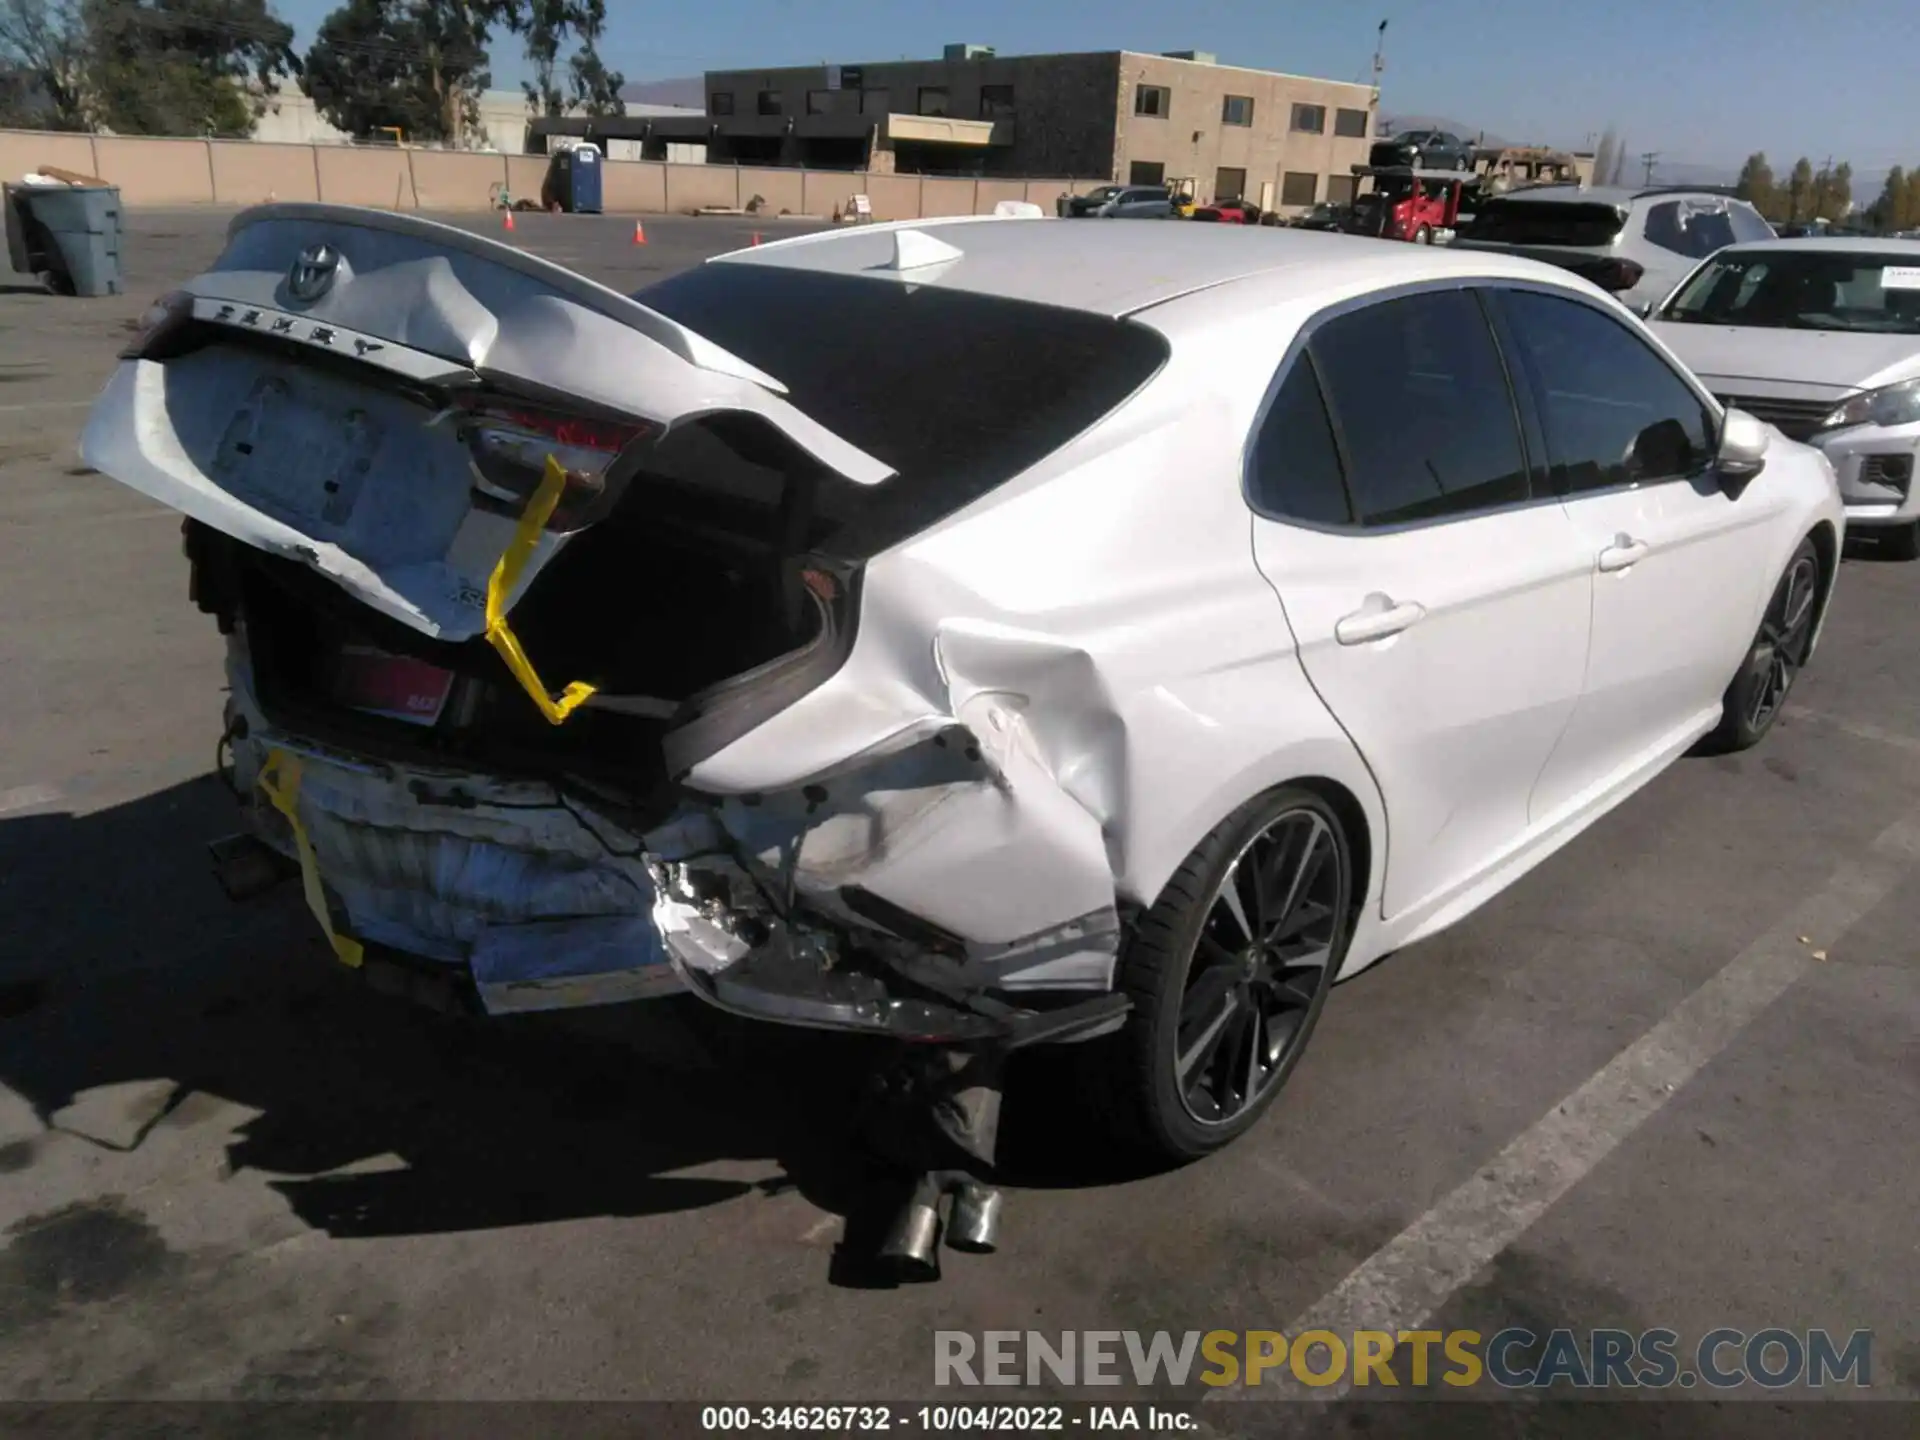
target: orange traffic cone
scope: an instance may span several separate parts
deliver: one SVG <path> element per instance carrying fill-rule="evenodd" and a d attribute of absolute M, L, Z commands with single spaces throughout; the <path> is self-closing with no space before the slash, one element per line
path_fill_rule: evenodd
<path fill-rule="evenodd" d="M 751 239 L 751 246 L 759 246 L 762 242 L 761 234 L 758 232 L 753 232 Z"/>
<path fill-rule="evenodd" d="M 503 230 L 510 232 L 515 230 L 515 222 L 512 210 L 508 209 L 504 213 Z"/>
<path fill-rule="evenodd" d="M 636 220 L 633 233 L 632 244 L 636 246 L 643 246 L 647 244 L 642 221 Z"/>

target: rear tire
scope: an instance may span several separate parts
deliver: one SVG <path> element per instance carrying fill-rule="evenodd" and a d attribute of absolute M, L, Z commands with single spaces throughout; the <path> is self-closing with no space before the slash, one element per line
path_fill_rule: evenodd
<path fill-rule="evenodd" d="M 1920 522 L 1911 522 L 1895 527 L 1888 527 L 1877 532 L 1877 545 L 1881 553 L 1891 560 L 1910 561 L 1920 558 Z"/>
<path fill-rule="evenodd" d="M 1318 794 L 1284 786 L 1249 802 L 1201 841 L 1135 928 L 1119 959 L 1115 984 L 1134 1001 L 1124 1029 L 1088 1046 L 1089 1091 L 1113 1137 L 1164 1162 L 1186 1162 L 1220 1149 L 1252 1127 L 1272 1102 L 1302 1054 L 1345 954 L 1349 936 L 1352 852 L 1340 818 Z"/>
<path fill-rule="evenodd" d="M 1430 245 L 1432 241 L 1432 232 L 1429 226 L 1423 225 L 1418 228 L 1413 238 L 1414 243 L 1421 245 Z"/>
<path fill-rule="evenodd" d="M 1725 693 L 1721 722 L 1696 748 L 1705 754 L 1729 754 L 1756 746 L 1775 724 L 1811 647 L 1824 577 L 1818 551 L 1810 536 L 1800 542 L 1780 578 L 1747 657 Z"/>

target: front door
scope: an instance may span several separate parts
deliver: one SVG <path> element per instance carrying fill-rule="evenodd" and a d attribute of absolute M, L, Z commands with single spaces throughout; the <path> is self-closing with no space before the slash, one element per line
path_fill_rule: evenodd
<path fill-rule="evenodd" d="M 1449 287 L 1380 302 L 1324 320 L 1289 364 L 1261 422 L 1250 465 L 1257 564 L 1281 597 L 1307 676 L 1375 774 L 1387 811 L 1387 862 L 1381 912 L 1390 919 L 1458 893 L 1525 839 L 1531 788 L 1577 704 L 1585 666 L 1593 575 L 1564 508 L 1533 494 L 1513 396 L 1480 301 L 1469 291 Z"/>
<path fill-rule="evenodd" d="M 1718 485 L 1712 467 L 1718 421 L 1704 398 L 1658 351 L 1617 317 L 1576 298 L 1517 290 L 1499 296 L 1517 357 L 1532 382 L 1556 487 L 1595 575 L 1588 681 L 1567 733 L 1537 784 L 1531 810 L 1536 823 L 1584 805 L 1710 725 L 1752 638 L 1753 619 L 1775 577 L 1765 572 L 1773 508 L 1763 485 L 1735 498 Z"/>

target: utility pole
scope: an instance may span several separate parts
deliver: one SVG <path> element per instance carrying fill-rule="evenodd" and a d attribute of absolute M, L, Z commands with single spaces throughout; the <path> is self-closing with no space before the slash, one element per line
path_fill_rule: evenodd
<path fill-rule="evenodd" d="M 1661 152 L 1643 152 L 1640 158 L 1644 167 L 1644 173 L 1643 184 L 1650 185 L 1656 162 Z"/>
<path fill-rule="evenodd" d="M 1377 26 L 1376 45 L 1372 61 L 1372 75 L 1370 131 L 1377 118 L 1381 86 L 1381 78 L 1384 68 L 1384 38 L 1389 22 L 1384 19 Z"/>

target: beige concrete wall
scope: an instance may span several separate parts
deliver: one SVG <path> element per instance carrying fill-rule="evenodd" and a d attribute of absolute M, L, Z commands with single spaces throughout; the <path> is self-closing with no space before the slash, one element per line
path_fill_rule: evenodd
<path fill-rule="evenodd" d="M 975 182 L 970 179 L 954 179 L 922 176 L 919 216 L 923 218 L 939 216 L 968 215 L 975 213 Z"/>
<path fill-rule="evenodd" d="M 1336 112 L 1342 108 L 1370 113 L 1365 128 L 1370 135 L 1372 95 L 1368 86 L 1131 53 L 1122 55 L 1114 179 L 1127 181 L 1133 161 L 1159 162 L 1167 182 L 1192 177 L 1202 203 L 1216 199 L 1216 176 L 1223 166 L 1246 171 L 1245 197 L 1258 201 L 1263 181 L 1271 181 L 1277 198 L 1287 171 L 1315 175 L 1315 198 L 1325 199 L 1329 176 L 1350 176 L 1352 164 L 1365 162 L 1370 142 L 1366 135 L 1350 138 L 1336 136 Z M 1142 84 L 1164 86 L 1170 93 L 1170 107 L 1164 118 L 1135 114 L 1136 89 Z M 1325 111 L 1322 133 L 1295 131 L 1292 125 L 1295 104 L 1320 105 Z M 1224 124 L 1224 101 L 1229 94 L 1253 100 L 1252 125 Z"/>
<path fill-rule="evenodd" d="M 667 209 L 664 167 L 658 164 L 618 161 L 609 161 L 602 166 L 603 206 L 607 212 L 638 212 L 657 213 Z"/>
<path fill-rule="evenodd" d="M 803 172 L 797 169 L 741 168 L 738 172 L 739 203 L 744 207 L 756 194 L 766 202 L 759 213 L 770 215 L 805 213 Z"/>
<path fill-rule="evenodd" d="M 920 218 L 920 178 L 916 176 L 869 174 L 866 182 L 874 219 L 885 220 Z"/>
<path fill-rule="evenodd" d="M 201 140 L 172 140 L 123 138 L 96 136 L 93 143 L 99 174 L 120 186 L 123 203 L 129 206 L 169 206 L 207 203 L 213 186 L 208 142 Z"/>
<path fill-rule="evenodd" d="M 665 165 L 665 209 L 676 214 L 709 207 L 736 207 L 741 199 L 736 170 L 729 166 L 695 166 Z"/>
<path fill-rule="evenodd" d="M 1023 180 L 995 180 L 981 179 L 976 184 L 974 200 L 974 213 L 991 214 L 999 201 L 1023 201 L 1027 199 L 1027 183 Z"/>
<path fill-rule="evenodd" d="M 506 181 L 508 174 L 507 157 L 496 154 L 424 151 L 407 151 L 412 173 L 411 193 L 416 196 L 419 208 L 447 210 L 483 209 L 488 206 L 493 187 Z"/>
<path fill-rule="evenodd" d="M 505 157 L 509 190 L 515 202 L 526 200 L 540 203 L 542 185 L 549 165 L 548 157 L 543 156 L 510 155 Z"/>
<path fill-rule="evenodd" d="M 91 136 L 27 131 L 0 131 L 0 179 L 15 184 L 26 174 L 47 165 L 89 175 L 97 173 Z"/>
<path fill-rule="evenodd" d="M 804 177 L 802 213 L 820 217 L 831 217 L 837 208 L 844 210 L 850 208 L 852 197 L 866 192 L 867 176 L 863 173 L 820 171 L 804 171 Z"/>
<path fill-rule="evenodd" d="M 273 201 L 316 201 L 320 198 L 313 147 L 307 146 L 240 142 L 213 142 L 208 145 L 212 177 L 212 202 L 224 205 L 250 205 Z"/>
<path fill-rule="evenodd" d="M 405 151 L 399 149 L 322 146 L 314 148 L 321 194 L 330 203 L 386 208 L 412 208 L 413 189 Z"/>

